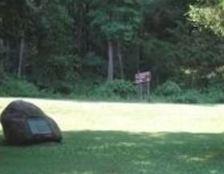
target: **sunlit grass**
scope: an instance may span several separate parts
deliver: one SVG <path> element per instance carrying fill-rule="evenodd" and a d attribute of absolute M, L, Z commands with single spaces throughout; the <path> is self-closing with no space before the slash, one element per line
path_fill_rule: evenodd
<path fill-rule="evenodd" d="M 188 105 L 166 104 L 136 104 L 118 103 L 86 102 L 51 100 L 25 99 L 24 100 L 32 102 L 40 107 L 49 115 L 56 120 L 63 131 L 86 130 L 114 130 L 119 131 L 142 132 L 186 132 L 219 133 L 224 131 L 224 105 L 213 105 L 209 106 L 197 105 Z M 6 99 L 0 98 L 0 111 L 10 102 L 15 99 L 10 98 Z"/>
<path fill-rule="evenodd" d="M 34 103 L 40 107 L 58 123 L 62 130 L 64 139 L 62 144 L 49 143 L 31 146 L 19 147 L 6 146 L 3 142 L 3 136 L 0 130 L 0 174 L 165 174 L 224 174 L 224 134 L 222 133 L 224 129 L 224 106 L 220 105 L 208 106 L 191 105 L 151 104 L 100 103 L 49 100 L 27 99 L 23 99 Z M 15 99 L 9 98 L 0 98 L 0 111 L 10 102 Z"/>

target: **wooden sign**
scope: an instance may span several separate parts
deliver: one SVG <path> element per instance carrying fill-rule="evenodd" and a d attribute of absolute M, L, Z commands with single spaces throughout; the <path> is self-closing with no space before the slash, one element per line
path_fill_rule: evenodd
<path fill-rule="evenodd" d="M 137 84 L 146 83 L 151 81 L 151 72 L 149 71 L 145 71 L 147 72 L 142 72 L 135 74 L 135 83 Z"/>

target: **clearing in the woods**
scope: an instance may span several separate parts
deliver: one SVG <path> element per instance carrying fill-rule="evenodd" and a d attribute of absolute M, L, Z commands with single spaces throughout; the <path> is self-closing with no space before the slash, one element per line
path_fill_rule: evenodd
<path fill-rule="evenodd" d="M 58 123 L 63 133 L 64 139 L 62 144 L 44 144 L 20 147 L 5 146 L 3 139 L 4 139 L 2 131 L 0 131 L 0 173 L 5 174 L 102 174 L 140 174 L 144 173 L 149 174 L 206 174 L 222 174 L 224 170 L 224 132 L 224 105 L 189 105 L 167 104 L 118 103 L 88 102 L 53 100 L 31 99 L 23 99 L 35 104 L 41 108 Z M 2 111 L 14 98 L 0 98 L 0 111 Z"/>

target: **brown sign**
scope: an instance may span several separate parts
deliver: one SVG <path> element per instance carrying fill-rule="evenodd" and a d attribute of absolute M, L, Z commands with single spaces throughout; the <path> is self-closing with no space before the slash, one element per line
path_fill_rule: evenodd
<path fill-rule="evenodd" d="M 151 81 L 151 72 L 149 71 L 145 71 L 147 72 L 140 72 L 136 74 L 135 75 L 135 83 L 138 84 L 149 82 Z"/>

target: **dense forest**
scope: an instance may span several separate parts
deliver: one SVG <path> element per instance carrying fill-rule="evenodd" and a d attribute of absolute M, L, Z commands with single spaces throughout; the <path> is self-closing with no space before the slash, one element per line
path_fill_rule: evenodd
<path fill-rule="evenodd" d="M 0 0 L 0 95 L 5 96 L 27 96 L 31 97 L 58 96 L 77 98 L 83 96 L 87 98 L 113 99 L 122 98 L 127 99 L 136 98 L 133 81 L 136 72 L 150 70 L 152 74 L 152 93 L 150 97 L 151 101 L 194 102 L 224 102 L 224 0 L 92 0 Z"/>

